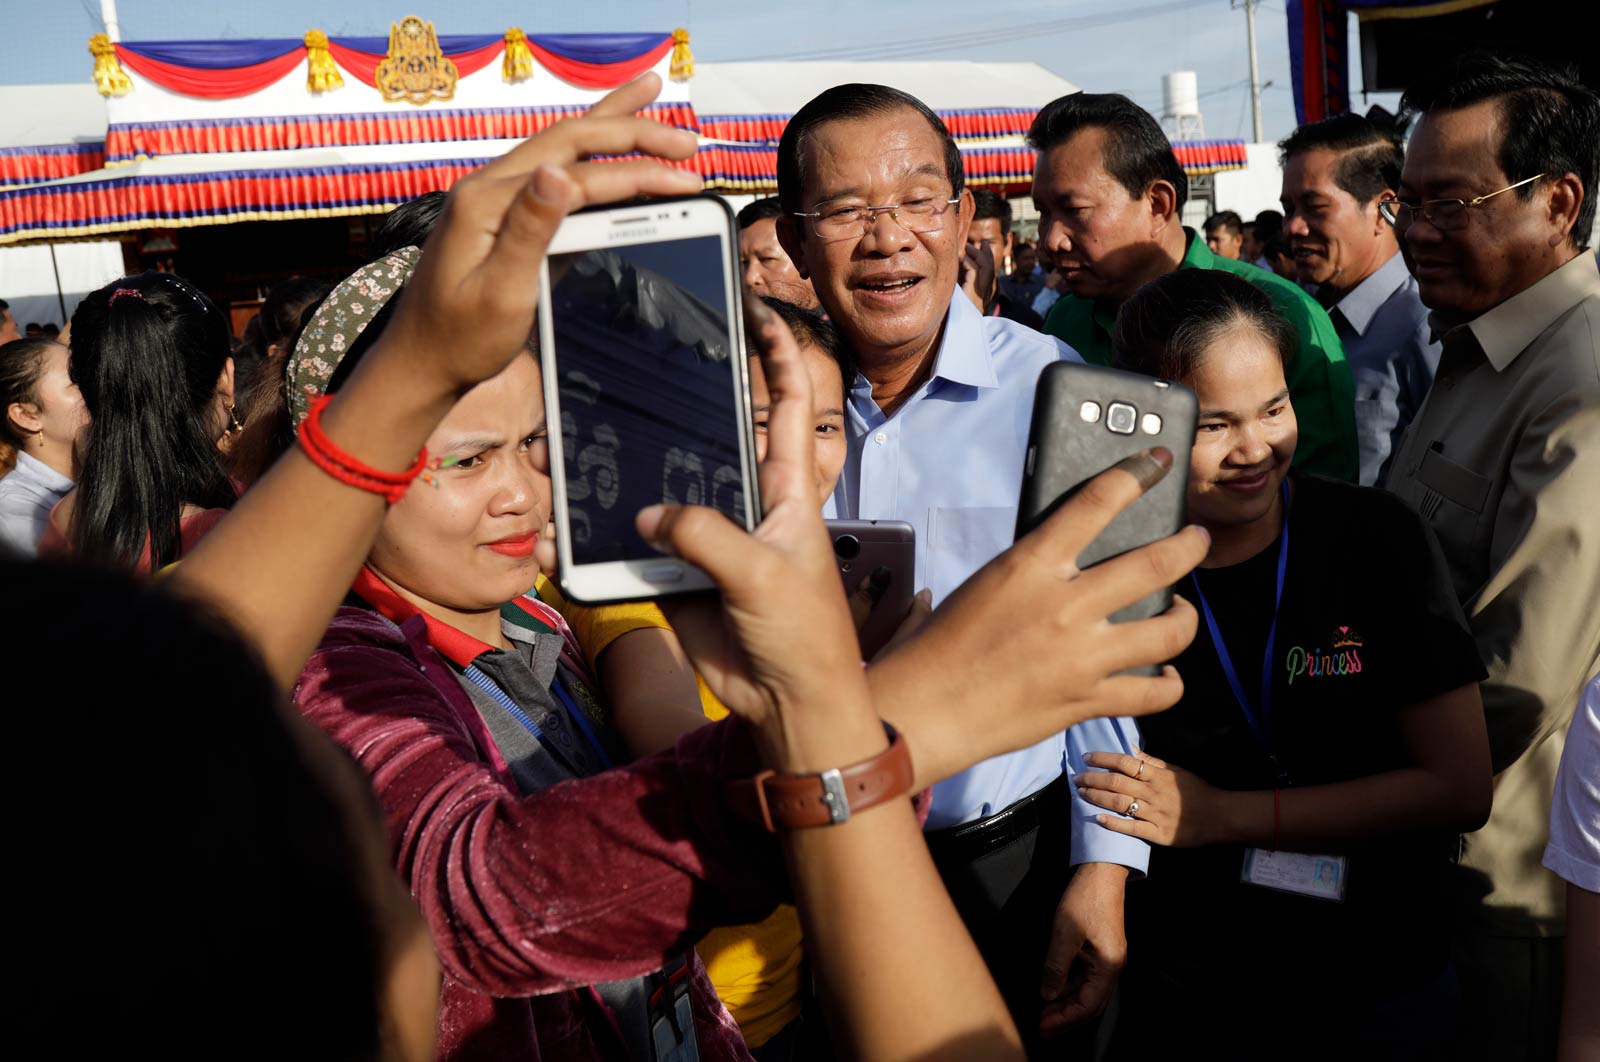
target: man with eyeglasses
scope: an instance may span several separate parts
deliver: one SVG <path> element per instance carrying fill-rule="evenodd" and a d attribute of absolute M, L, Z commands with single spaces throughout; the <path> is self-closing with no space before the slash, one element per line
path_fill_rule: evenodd
<path fill-rule="evenodd" d="M 984 316 L 956 284 L 974 210 L 959 150 L 940 119 L 918 99 L 881 85 L 842 85 L 820 94 L 788 121 L 778 152 L 781 241 L 859 357 L 849 402 L 849 451 L 830 516 L 905 520 L 915 527 L 916 581 L 932 589 L 935 605 L 1012 542 L 1035 384 L 1045 365 L 1077 356 L 1068 346 L 1002 317 Z M 1069 779 L 1087 753 L 1103 746 L 1131 753 L 1138 739 L 1131 721 L 1099 719 L 1020 752 L 986 762 L 934 788 L 927 826 L 929 843 L 951 893 L 1028 1041 L 1103 1009 L 1124 959 L 1123 898 L 1129 869 L 1144 872 L 1149 846 L 1097 825 L 1096 808 L 1079 799 Z"/>
<path fill-rule="evenodd" d="M 1384 206 L 1443 347 L 1435 382 L 1394 457 L 1388 487 L 1422 512 L 1437 536 L 1489 673 L 1482 692 L 1497 779 L 1491 820 L 1466 838 L 1455 887 L 1463 1016 L 1462 1057 L 1508 1060 L 1553 1058 L 1562 979 L 1561 941 L 1569 902 L 1573 928 L 1587 933 L 1569 939 L 1568 963 L 1595 963 L 1600 896 L 1563 886 L 1541 866 L 1553 780 L 1580 690 L 1600 669 L 1600 272 L 1586 247 L 1595 215 L 1594 195 L 1600 171 L 1600 98 L 1570 75 L 1536 62 L 1479 55 L 1462 59 L 1407 91 L 1401 107 L 1420 117 L 1407 150 L 1398 199 Z"/>
<path fill-rule="evenodd" d="M 1357 114 L 1346 113 L 1300 127 L 1278 145 L 1282 167 L 1281 199 L 1284 209 L 1284 233 L 1293 252 L 1297 278 L 1313 291 L 1337 330 L 1355 385 L 1355 414 L 1362 485 L 1381 484 L 1394 450 L 1430 388 L 1440 349 L 1431 336 L 1426 313 L 1384 210 L 1398 189 L 1404 152 L 1396 132 Z"/>

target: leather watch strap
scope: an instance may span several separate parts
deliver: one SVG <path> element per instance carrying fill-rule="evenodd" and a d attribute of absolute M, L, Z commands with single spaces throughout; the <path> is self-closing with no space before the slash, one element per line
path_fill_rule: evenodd
<path fill-rule="evenodd" d="M 834 825 L 847 821 L 851 814 L 908 794 L 915 780 L 908 746 L 896 731 L 885 723 L 890 742 L 888 748 L 874 757 L 846 767 L 813 774 L 780 774 L 767 769 L 751 778 L 728 783 L 727 794 L 734 811 L 745 819 L 761 823 L 768 831 Z"/>

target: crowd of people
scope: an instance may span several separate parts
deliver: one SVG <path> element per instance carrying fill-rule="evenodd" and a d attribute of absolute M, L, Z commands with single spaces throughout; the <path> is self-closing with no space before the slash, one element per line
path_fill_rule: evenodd
<path fill-rule="evenodd" d="M 751 535 L 705 507 L 656 505 L 638 514 L 640 536 L 708 572 L 717 595 L 592 608 L 566 600 L 556 586 L 550 469 L 532 280 L 561 218 L 586 205 L 697 191 L 693 135 L 638 116 L 660 87 L 649 74 L 458 182 L 393 210 L 363 267 L 333 286 L 293 277 L 271 291 L 240 352 L 203 285 L 167 272 L 127 276 L 84 298 L 60 336 L 23 336 L 0 306 L 0 556 L 24 762 L 6 776 L 21 835 L 21 985 L 4 1007 L 25 1056 L 151 1049 L 172 1057 L 507 1060 L 1130 1059 L 1168 1058 L 1600 1059 L 1600 270 L 1590 243 L 1600 169 L 1600 98 L 1564 71 L 1530 60 L 1464 56 L 1404 95 L 1409 134 L 1351 114 L 1300 127 L 1281 143 L 1283 211 L 1182 224 L 1189 183 L 1157 121 L 1122 95 L 1079 93 L 1043 104 L 1031 128 L 1038 243 L 1019 241 L 1004 197 L 965 185 L 960 150 L 935 112 L 900 90 L 856 83 L 827 89 L 789 119 L 778 149 L 778 193 L 737 215 L 763 520 Z M 1061 360 L 1110 366 L 1190 387 L 1200 413 L 1191 451 L 1147 450 L 1098 475 L 1028 535 L 1013 541 L 1037 378 Z M 854 631 L 885 593 L 881 573 L 842 587 L 824 518 L 908 521 L 919 592 L 888 646 L 864 663 Z M 1176 461 L 1187 461 L 1186 525 L 1178 534 L 1088 568 L 1079 554 Z M 1168 586 L 1174 603 L 1152 619 L 1113 623 L 1118 610 Z"/>

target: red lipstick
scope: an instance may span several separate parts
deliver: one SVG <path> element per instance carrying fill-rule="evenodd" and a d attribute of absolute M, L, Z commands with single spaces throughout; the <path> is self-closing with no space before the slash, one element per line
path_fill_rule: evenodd
<path fill-rule="evenodd" d="M 512 536 L 486 544 L 487 548 L 503 555 L 513 557 L 528 557 L 532 555 L 539 536 L 537 531 L 531 531 L 520 535 Z"/>

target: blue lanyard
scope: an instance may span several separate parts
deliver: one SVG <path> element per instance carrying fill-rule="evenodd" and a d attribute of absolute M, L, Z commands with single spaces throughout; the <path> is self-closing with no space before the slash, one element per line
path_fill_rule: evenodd
<path fill-rule="evenodd" d="M 591 722 L 566 687 L 566 682 L 558 670 L 551 688 L 566 709 L 568 715 L 582 733 L 597 756 L 603 769 L 609 769 L 615 766 L 592 726 Z"/>
<path fill-rule="evenodd" d="M 466 678 L 489 696 L 535 737 L 544 748 L 563 763 L 575 775 L 581 777 L 584 773 L 560 750 L 558 746 L 528 714 L 491 678 L 473 663 L 463 671 Z M 598 757 L 603 769 L 609 769 L 613 765 L 586 718 L 565 689 L 558 672 L 551 688 L 571 719 Z"/>
<path fill-rule="evenodd" d="M 1284 590 L 1289 549 L 1288 484 L 1286 479 L 1283 484 L 1284 519 L 1280 538 L 1276 571 L 1276 586 L 1273 617 L 1262 661 L 1259 710 L 1250 703 L 1210 606 L 1200 586 L 1198 571 L 1190 574 L 1219 662 L 1229 686 L 1257 739 L 1269 756 L 1273 755 L 1271 735 L 1271 711 L 1272 667 L 1279 610 Z M 1273 763 L 1281 776 L 1283 772 L 1274 755 Z"/>

